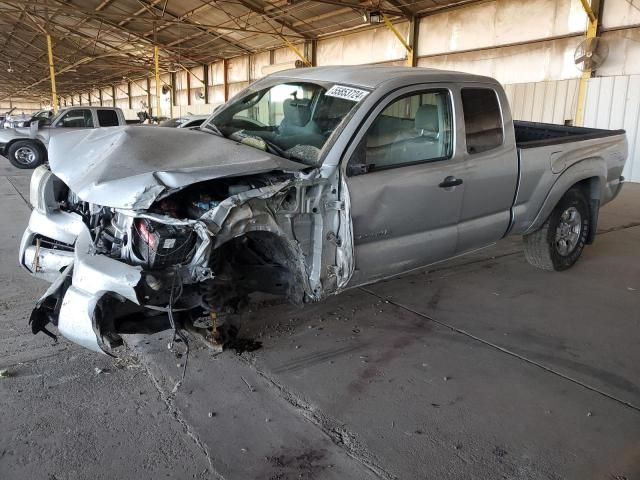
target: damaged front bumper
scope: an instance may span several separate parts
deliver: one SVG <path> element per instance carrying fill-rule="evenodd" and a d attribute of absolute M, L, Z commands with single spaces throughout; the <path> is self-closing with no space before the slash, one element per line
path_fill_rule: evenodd
<path fill-rule="evenodd" d="M 99 302 L 106 293 L 139 304 L 135 288 L 141 279 L 142 267 L 129 265 L 103 255 L 91 255 L 92 241 L 90 232 L 79 216 L 68 212 L 57 212 L 46 215 L 34 211 L 22 240 L 20 250 L 20 264 L 34 276 L 54 282 L 37 303 L 30 320 L 34 333 L 45 330 L 46 324 L 50 322 L 56 324 L 59 332 L 68 339 L 94 351 L 108 353 L 114 338 L 106 338 L 99 330 Z M 68 245 L 76 245 L 72 252 L 59 248 L 49 248 L 55 244 L 51 240 Z"/>

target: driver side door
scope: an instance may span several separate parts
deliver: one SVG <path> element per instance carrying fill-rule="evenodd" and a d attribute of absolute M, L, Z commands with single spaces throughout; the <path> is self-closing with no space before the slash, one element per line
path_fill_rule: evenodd
<path fill-rule="evenodd" d="M 349 286 L 364 284 L 412 270 L 455 255 L 458 236 L 458 223 L 461 213 L 464 191 L 464 164 L 458 153 L 454 94 L 444 86 L 424 85 L 402 89 L 393 94 L 374 109 L 355 138 L 351 151 L 347 151 L 346 180 L 351 207 L 355 256 L 355 269 Z"/>

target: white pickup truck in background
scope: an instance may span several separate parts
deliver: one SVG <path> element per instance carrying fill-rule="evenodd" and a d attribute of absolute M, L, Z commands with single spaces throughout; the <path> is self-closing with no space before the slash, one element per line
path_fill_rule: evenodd
<path fill-rule="evenodd" d="M 0 155 L 6 156 L 15 167 L 23 169 L 31 169 L 47 161 L 47 151 L 50 138 L 71 130 L 105 127 L 123 126 L 127 124 L 121 108 L 107 107 L 82 107 L 67 107 L 59 110 L 57 114 L 50 118 L 43 118 L 26 127 L 9 129 L 0 131 Z"/>

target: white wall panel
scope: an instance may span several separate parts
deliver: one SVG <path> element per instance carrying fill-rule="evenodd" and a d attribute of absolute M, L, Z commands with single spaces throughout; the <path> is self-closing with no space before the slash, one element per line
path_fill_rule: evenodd
<path fill-rule="evenodd" d="M 501 47 L 473 52 L 457 53 L 421 58 L 417 61 L 419 66 L 467 72 L 494 77 L 504 84 L 534 82 L 575 78 L 580 74 L 573 61 L 573 55 L 576 47 L 581 39 L 580 37 L 573 37 L 563 39 L 540 42 L 528 45 L 520 45 L 508 47 Z"/>
<path fill-rule="evenodd" d="M 300 58 L 294 51 L 289 48 L 282 48 L 274 50 L 274 63 L 277 64 L 294 62 Z M 302 53 L 304 53 L 304 43 L 294 44 L 297 49 Z"/>
<path fill-rule="evenodd" d="M 229 100 L 230 99 L 249 85 L 249 81 L 245 82 L 232 83 L 228 85 L 229 96 Z"/>
<path fill-rule="evenodd" d="M 101 89 L 103 102 L 103 106 L 106 106 L 113 107 L 112 89 L 110 86 Z"/>
<path fill-rule="evenodd" d="M 239 57 L 232 59 L 228 60 L 227 64 L 228 68 L 228 72 L 227 76 L 229 83 L 247 81 L 249 78 L 249 72 L 248 57 Z"/>
<path fill-rule="evenodd" d="M 214 63 L 210 65 L 210 72 L 209 79 L 210 85 L 220 85 L 224 83 L 224 77 L 223 62 L 219 61 Z"/>
<path fill-rule="evenodd" d="M 146 96 L 146 78 L 135 82 L 131 82 L 131 95 L 134 96 Z"/>
<path fill-rule="evenodd" d="M 623 174 L 628 181 L 640 182 L 640 125 L 639 121 L 640 109 L 640 75 L 599 77 L 590 79 L 588 84 L 583 124 L 587 127 L 609 129 L 626 129 L 629 145 L 629 156 Z M 514 119 L 561 124 L 566 120 L 575 120 L 579 79 L 568 80 L 505 85 Z"/>
<path fill-rule="evenodd" d="M 615 27 L 640 24 L 640 2 L 637 0 L 606 0 L 604 3 L 604 8 L 602 22 L 603 28 L 610 28 Z"/>
<path fill-rule="evenodd" d="M 386 62 L 406 58 L 406 51 L 394 34 L 385 27 L 378 28 L 339 37 L 331 38 L 318 41 L 316 57 L 318 65 L 349 65 Z M 408 31 L 409 22 L 403 22 L 395 25 L 401 34 L 406 38 Z"/>
<path fill-rule="evenodd" d="M 252 59 L 251 66 L 251 79 L 254 80 L 261 78 L 264 76 L 262 72 L 263 68 L 270 65 L 270 52 L 267 51 L 254 55 Z"/>
<path fill-rule="evenodd" d="M 418 55 L 430 55 L 493 47 L 555 37 L 584 31 L 586 24 L 586 17 L 579 0 L 497 0 L 425 17 L 420 20 L 418 43 Z"/>
<path fill-rule="evenodd" d="M 638 115 L 640 111 L 640 74 L 630 76 L 602 77 L 590 79 L 588 88 L 585 115 L 585 126 L 610 129 L 618 129 L 622 128 L 626 130 L 629 144 L 629 157 L 623 174 L 628 181 L 640 182 L 640 162 L 637 158 L 640 154 L 640 135 L 638 121 Z"/>
<path fill-rule="evenodd" d="M 115 106 L 124 110 L 129 108 L 129 103 L 128 98 L 117 98 L 115 103 L 117 104 Z"/>
<path fill-rule="evenodd" d="M 204 77 L 203 66 L 193 67 L 193 68 L 189 69 L 191 73 L 190 83 L 192 88 L 199 88 L 204 85 L 203 81 Z"/>
<path fill-rule="evenodd" d="M 186 90 L 187 88 L 187 72 L 181 69 L 176 72 L 175 73 L 175 89 L 178 90 Z"/>
<path fill-rule="evenodd" d="M 612 32 L 606 32 L 601 36 L 607 43 L 609 47 L 609 54 L 603 65 L 598 68 L 598 75 L 602 76 L 627 75 L 640 74 L 640 29 L 626 29 Z M 638 2 L 639 7 L 640 9 L 640 2 Z"/>
<path fill-rule="evenodd" d="M 4 113 L 14 107 L 17 109 L 12 113 L 16 114 L 20 114 L 23 112 L 26 114 L 35 112 L 42 109 L 42 103 L 36 102 L 14 101 L 10 102 L 8 100 L 0 102 L 0 112 Z"/>

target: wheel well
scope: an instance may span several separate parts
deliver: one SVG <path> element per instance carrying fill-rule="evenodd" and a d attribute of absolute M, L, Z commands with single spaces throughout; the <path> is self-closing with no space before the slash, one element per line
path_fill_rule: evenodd
<path fill-rule="evenodd" d="M 227 241 L 212 252 L 211 267 L 217 276 L 227 279 L 234 289 L 245 294 L 256 292 L 263 292 L 286 297 L 290 302 L 298 304 L 302 302 L 305 292 L 304 264 L 301 255 L 287 239 L 272 232 L 260 231 L 253 231 Z"/>
<path fill-rule="evenodd" d="M 574 184 L 569 190 L 574 189 L 579 189 L 583 194 L 589 206 L 590 220 L 590 226 L 591 226 L 586 243 L 591 244 L 595 239 L 600 205 L 601 193 L 600 183 L 601 181 L 599 177 L 593 176 L 582 180 Z"/>

